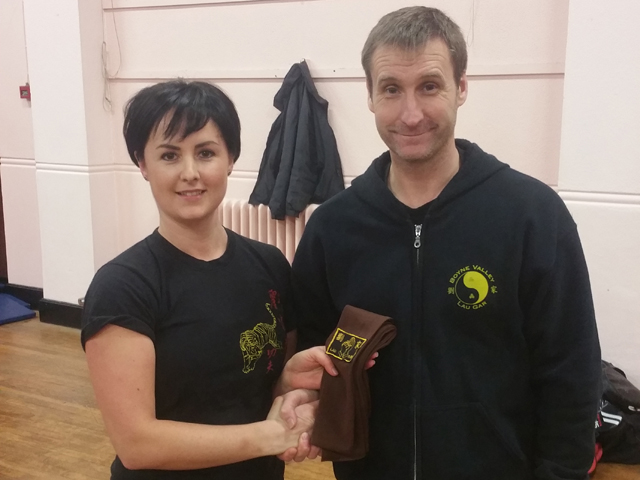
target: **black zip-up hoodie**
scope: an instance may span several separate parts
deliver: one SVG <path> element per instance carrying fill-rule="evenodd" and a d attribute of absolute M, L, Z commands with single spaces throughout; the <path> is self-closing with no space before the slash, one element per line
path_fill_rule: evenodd
<path fill-rule="evenodd" d="M 413 224 L 407 209 L 386 187 L 385 176 L 390 160 L 388 152 L 379 157 L 349 188 L 319 207 L 309 220 L 293 262 L 294 287 L 300 349 L 322 344 L 335 326 L 342 308 L 348 304 L 395 318 L 398 329 L 397 339 L 381 351 L 376 365 L 369 371 L 372 400 L 369 453 L 363 460 L 333 464 L 338 480 L 413 479 L 456 480 L 585 479 L 594 454 L 594 425 L 600 388 L 600 352 L 587 269 L 575 224 L 560 197 L 545 184 L 513 170 L 471 142 L 455 140 L 461 155 L 461 168 L 430 207 L 421 224 Z"/>

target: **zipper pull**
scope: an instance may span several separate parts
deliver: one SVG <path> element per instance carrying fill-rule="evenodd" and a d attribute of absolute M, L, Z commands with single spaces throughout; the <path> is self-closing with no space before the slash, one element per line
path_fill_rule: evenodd
<path fill-rule="evenodd" d="M 414 245 L 413 243 L 414 248 L 419 249 L 421 246 L 421 241 L 420 237 L 422 228 L 422 225 L 414 225 L 415 229 L 415 236 Z"/>

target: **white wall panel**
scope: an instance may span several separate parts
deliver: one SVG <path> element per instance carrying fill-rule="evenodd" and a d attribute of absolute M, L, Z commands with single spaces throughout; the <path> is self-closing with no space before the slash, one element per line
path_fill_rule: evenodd
<path fill-rule="evenodd" d="M 111 118 L 112 126 L 110 133 L 112 147 L 113 163 L 117 165 L 134 165 L 131 160 L 128 154 L 122 131 L 124 119 L 124 109 L 127 102 L 137 91 L 151 84 L 147 82 L 112 82 L 110 87 L 112 106 Z"/>
<path fill-rule="evenodd" d="M 19 87 L 29 81 L 27 67 L 22 0 L 2 0 L 0 4 L 0 147 L 0 157 L 27 159 L 34 159 L 33 144 L 33 130 L 31 112 L 31 102 L 19 97 Z"/>
<path fill-rule="evenodd" d="M 563 196 L 578 226 L 590 273 L 598 326 L 601 342 L 603 358 L 622 368 L 628 375 L 634 384 L 640 385 L 640 362 L 638 361 L 640 349 L 640 296 L 638 288 L 637 273 L 640 269 L 640 196 L 611 195 L 604 199 L 609 203 L 604 203 L 602 195 L 576 194 L 564 193 Z"/>
<path fill-rule="evenodd" d="M 381 16 L 400 7 L 414 5 L 415 1 L 399 0 L 326 0 L 301 2 L 211 2 L 189 7 L 136 9 L 131 2 L 118 2 L 119 9 L 109 11 L 115 18 L 121 46 L 121 73 L 122 77 L 191 76 L 213 76 L 232 71 L 241 78 L 285 68 L 304 57 L 312 60 L 317 69 L 324 72 L 361 72 L 359 60 L 361 49 L 368 33 Z M 523 66 L 557 68 L 564 60 L 568 0 L 461 0 L 457 2 L 434 0 L 428 5 L 442 9 L 458 22 L 468 38 L 471 52 L 470 70 L 492 68 L 492 73 L 513 73 L 512 64 L 521 74 Z M 110 51 L 116 50 L 116 40 L 113 29 L 109 24 L 108 33 Z M 115 51 L 111 58 L 117 62 Z"/>
<path fill-rule="evenodd" d="M 29 74 L 31 82 L 34 141 L 34 149 L 38 163 L 74 165 L 87 165 L 87 133 L 85 121 L 83 76 L 79 38 L 79 25 L 78 0 L 24 0 L 25 28 L 28 57 Z"/>
<path fill-rule="evenodd" d="M 559 174 L 559 189 L 578 221 L 590 269 L 603 350 L 603 357 L 625 370 L 636 384 L 640 384 L 640 291 L 634 277 L 640 266 L 640 148 L 638 142 L 640 127 L 640 96 L 636 93 L 640 88 L 640 32 L 637 27 L 640 17 L 640 4 L 635 0 L 620 0 L 604 3 L 599 0 L 570 1 Z"/>
<path fill-rule="evenodd" d="M 459 110 L 457 135 L 475 141 L 483 148 L 514 167 L 552 185 L 557 183 L 562 97 L 562 77 L 526 77 L 516 80 L 499 77 L 471 78 L 468 102 Z M 347 178 L 360 175 L 385 148 L 376 131 L 373 115 L 368 109 L 365 79 L 327 80 L 315 81 L 319 92 L 329 103 L 329 120 L 335 134 L 343 165 L 343 173 Z M 282 81 L 255 81 L 234 82 L 226 80 L 214 82 L 230 95 L 237 107 L 242 125 L 242 153 L 234 169 L 244 172 L 258 172 L 270 128 L 279 113 L 273 105 L 273 99 Z M 122 102 L 149 83 L 130 82 L 114 82 L 112 89 L 117 107 L 113 121 L 123 125 Z M 131 164 L 120 129 L 114 128 L 115 155 L 118 163 Z"/>
<path fill-rule="evenodd" d="M 126 246 L 147 234 L 158 219 L 152 199 L 137 181 L 122 138 L 122 110 L 127 100 L 142 87 L 179 76 L 209 80 L 227 92 L 236 104 L 242 124 L 242 152 L 229 183 L 228 198 L 247 199 L 254 186 L 269 130 L 279 112 L 273 106 L 273 98 L 291 64 L 306 58 L 320 94 L 329 101 L 329 119 L 336 136 L 347 184 L 364 170 L 385 148 L 375 129 L 373 116 L 367 108 L 364 74 L 360 66 L 360 51 L 369 31 L 381 16 L 400 7 L 416 4 L 408 0 L 347 0 L 220 2 L 195 0 L 186 5 L 180 0 L 108 0 L 103 3 L 110 62 L 109 71 L 117 74 L 110 84 L 114 106 L 112 136 L 114 162 L 126 169 L 118 177 L 118 192 L 125 199 L 119 208 L 120 246 Z M 460 111 L 458 135 L 472 140 L 514 167 L 554 186 L 557 182 L 564 54 L 568 0 L 462 0 L 455 2 L 439 0 L 428 4 L 443 9 L 460 24 L 468 39 L 470 55 L 470 98 Z M 122 207 L 128 195 L 138 199 L 133 210 Z"/>
<path fill-rule="evenodd" d="M 374 159 L 388 149 L 377 133 L 374 117 L 367 105 L 367 92 L 365 80 L 364 78 L 341 81 L 324 80 L 316 83 L 319 93 L 329 101 L 329 121 L 335 134 L 343 168 L 343 175 L 349 180 L 365 171 Z"/>
<path fill-rule="evenodd" d="M 640 193 L 640 89 L 640 3 L 636 0 L 618 0 L 614 2 L 604 2 L 597 0 L 580 0 L 571 3 L 567 49 L 566 75 L 560 175 L 560 187 L 567 190 L 602 192 Z"/>
<path fill-rule="evenodd" d="M 3 158 L 0 170 L 2 178 L 2 189 L 7 260 L 8 278 L 10 283 L 38 288 L 43 286 L 41 245 L 35 161 L 28 161 L 17 159 Z"/>
<path fill-rule="evenodd" d="M 515 79 L 508 77 L 472 77 L 469 82 L 469 91 L 467 101 L 458 111 L 458 125 L 455 135 L 478 143 L 480 147 L 516 169 L 533 176 L 550 185 L 557 185 L 562 111 L 563 80 L 561 76 L 532 76 Z"/>
<path fill-rule="evenodd" d="M 79 298 L 83 297 L 94 273 L 94 253 L 91 212 L 92 208 L 90 190 L 87 172 L 56 170 L 46 169 L 47 165 L 39 165 L 36 173 L 42 245 L 43 269 L 43 285 L 45 298 L 53 300 L 76 304 Z"/>
<path fill-rule="evenodd" d="M 501 69 L 506 73 L 544 73 L 541 71 L 561 68 L 564 63 L 569 0 L 477 0 L 470 2 L 446 2 L 443 7 L 459 24 L 466 33 L 469 46 L 470 73 L 498 73 Z M 470 18 L 465 20 L 457 13 L 472 10 Z"/>
<path fill-rule="evenodd" d="M 103 20 L 103 11 L 99 8 L 100 0 L 77 0 L 80 19 L 80 42 L 82 63 L 84 103 L 87 141 L 87 164 L 92 165 L 104 165 L 112 163 L 111 139 L 110 130 L 113 125 L 108 105 L 105 99 L 107 82 L 103 79 L 102 64 Z"/>
<path fill-rule="evenodd" d="M 111 167 L 90 170 L 89 179 L 93 245 L 94 253 L 94 266 L 96 270 L 105 263 L 115 257 L 120 251 L 118 241 L 118 196 L 116 180 L 117 172 L 113 171 Z"/>
<path fill-rule="evenodd" d="M 149 235 L 159 224 L 157 209 L 148 183 L 143 178 L 139 171 L 132 169 L 124 169 L 117 172 L 118 211 L 119 225 L 119 250 L 122 251 Z"/>

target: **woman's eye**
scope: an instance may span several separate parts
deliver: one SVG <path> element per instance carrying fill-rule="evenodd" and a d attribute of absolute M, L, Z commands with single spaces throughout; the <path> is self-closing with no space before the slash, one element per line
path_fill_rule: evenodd
<path fill-rule="evenodd" d="M 177 157 L 177 155 L 173 152 L 166 152 L 162 154 L 161 157 L 162 160 L 171 161 L 175 160 Z"/>
<path fill-rule="evenodd" d="M 211 158 L 216 155 L 215 154 L 212 150 L 202 150 L 199 154 L 200 157 L 203 158 L 207 159 Z"/>

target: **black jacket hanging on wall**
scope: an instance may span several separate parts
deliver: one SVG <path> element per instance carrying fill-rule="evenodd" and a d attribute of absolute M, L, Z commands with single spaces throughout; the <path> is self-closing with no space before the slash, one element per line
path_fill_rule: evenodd
<path fill-rule="evenodd" d="M 341 165 L 334 134 L 327 117 L 328 102 L 319 95 L 314 85 L 307 65 L 305 61 L 293 65 L 285 77 L 282 86 L 274 98 L 274 106 L 281 112 L 271 128 L 263 156 L 257 181 L 249 200 L 251 205 L 264 204 L 269 206 L 272 218 L 283 220 L 285 215 L 296 216 L 311 203 L 321 203 L 344 189 L 344 183 Z"/>

